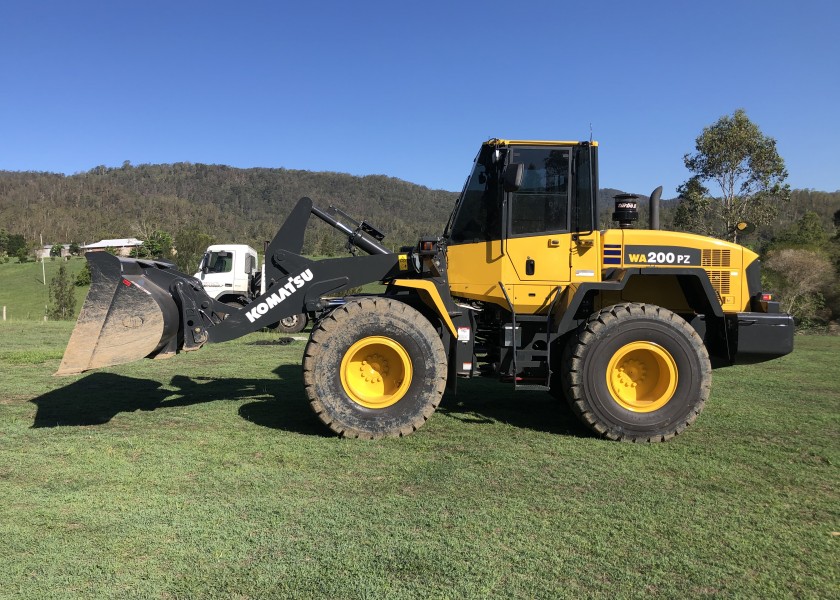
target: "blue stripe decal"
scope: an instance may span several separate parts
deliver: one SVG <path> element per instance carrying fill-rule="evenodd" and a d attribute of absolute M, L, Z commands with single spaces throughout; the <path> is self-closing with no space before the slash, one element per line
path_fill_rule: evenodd
<path fill-rule="evenodd" d="M 619 244 L 605 244 L 605 248 L 621 248 L 621 245 Z"/>
<path fill-rule="evenodd" d="M 605 263 L 603 264 L 621 264 L 621 259 L 619 258 L 605 258 L 603 262 Z"/>
<path fill-rule="evenodd" d="M 622 251 L 618 249 L 614 250 L 610 250 L 608 249 L 603 252 L 607 256 L 620 256 Z"/>

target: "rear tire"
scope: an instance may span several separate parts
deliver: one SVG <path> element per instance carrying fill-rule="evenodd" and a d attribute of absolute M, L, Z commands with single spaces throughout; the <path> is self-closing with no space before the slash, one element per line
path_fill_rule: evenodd
<path fill-rule="evenodd" d="M 297 333 L 303 330 L 309 322 L 306 313 L 300 313 L 281 320 L 269 326 L 268 328 L 284 334 L 290 334 Z"/>
<path fill-rule="evenodd" d="M 447 374 L 447 357 L 438 333 L 429 321 L 412 307 L 392 299 L 376 297 L 353 300 L 336 309 L 321 321 L 311 334 L 303 357 L 303 378 L 310 404 L 320 420 L 336 433 L 345 437 L 371 439 L 406 436 L 421 427 L 431 416 L 440 402 L 445 387 Z"/>
<path fill-rule="evenodd" d="M 240 310 L 243 306 L 244 305 L 236 301 L 225 301 L 222 303 L 230 307 L 235 311 L 236 311 Z M 223 319 L 225 319 L 228 317 L 230 313 L 222 313 L 224 314 Z"/>
<path fill-rule="evenodd" d="M 711 382 L 711 369 L 707 351 L 700 337 L 688 323 L 669 310 L 650 304 L 629 303 L 611 306 L 592 315 L 567 345 L 564 354 L 562 380 L 564 392 L 572 409 L 585 425 L 601 436 L 613 440 L 640 442 L 655 442 L 669 440 L 695 421 L 708 399 Z"/>

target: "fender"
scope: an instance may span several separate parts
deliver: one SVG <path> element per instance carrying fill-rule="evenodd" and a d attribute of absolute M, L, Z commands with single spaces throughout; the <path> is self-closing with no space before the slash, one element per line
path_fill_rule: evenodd
<path fill-rule="evenodd" d="M 671 268 L 643 267 L 639 268 L 616 269 L 609 271 L 606 278 L 600 282 L 589 282 L 581 284 L 574 292 L 574 296 L 571 300 L 558 326 L 557 333 L 561 335 L 570 331 L 577 326 L 579 319 L 575 319 L 575 315 L 588 292 L 595 290 L 621 291 L 625 288 L 631 277 L 640 275 L 651 276 L 676 276 L 686 298 L 690 303 L 691 307 L 701 314 L 712 315 L 723 320 L 724 314 L 717 296 L 706 271 L 701 268 Z"/>
<path fill-rule="evenodd" d="M 420 297 L 427 306 L 436 312 L 452 335 L 457 339 L 457 330 L 446 308 L 446 304 L 433 281 L 426 279 L 395 279 L 390 282 L 390 286 L 416 289 L 419 293 Z"/>

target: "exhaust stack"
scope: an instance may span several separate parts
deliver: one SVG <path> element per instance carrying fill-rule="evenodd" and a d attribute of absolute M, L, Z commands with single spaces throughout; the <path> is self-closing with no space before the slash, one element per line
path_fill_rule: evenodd
<path fill-rule="evenodd" d="M 651 194 L 649 202 L 649 229 L 654 230 L 660 230 L 660 200 L 663 189 L 662 186 L 658 186 Z"/>

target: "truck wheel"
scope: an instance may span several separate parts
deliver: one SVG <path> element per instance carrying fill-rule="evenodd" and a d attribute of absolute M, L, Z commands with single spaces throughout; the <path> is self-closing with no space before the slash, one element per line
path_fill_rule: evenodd
<path fill-rule="evenodd" d="M 276 323 L 272 324 L 269 328 L 275 330 L 280 333 L 290 334 L 297 333 L 303 330 L 308 323 L 308 316 L 304 313 L 300 313 L 283 319 Z"/>
<path fill-rule="evenodd" d="M 303 375 L 306 391 L 313 409 L 323 423 L 341 436 L 370 439 L 405 436 L 422 426 L 438 406 L 445 388 L 447 373 L 447 357 L 438 334 L 432 324 L 416 310 L 399 301 L 379 297 L 358 299 L 346 303 L 321 320 L 310 336 L 303 358 Z"/>
<path fill-rule="evenodd" d="M 232 308 L 235 312 L 236 311 L 240 310 L 243 306 L 242 304 L 236 301 L 230 300 L 232 301 L 224 301 L 223 303 L 228 306 Z M 224 313 L 223 319 L 226 319 L 228 317 L 230 313 Z"/>
<path fill-rule="evenodd" d="M 694 422 L 708 398 L 711 382 L 711 369 L 707 351 L 697 332 L 680 317 L 666 309 L 649 304 L 629 303 L 611 306 L 592 315 L 565 347 L 563 366 L 563 387 L 571 408 L 585 424 L 598 434 L 608 439 L 638 442 L 655 442 L 669 440 Z"/>

